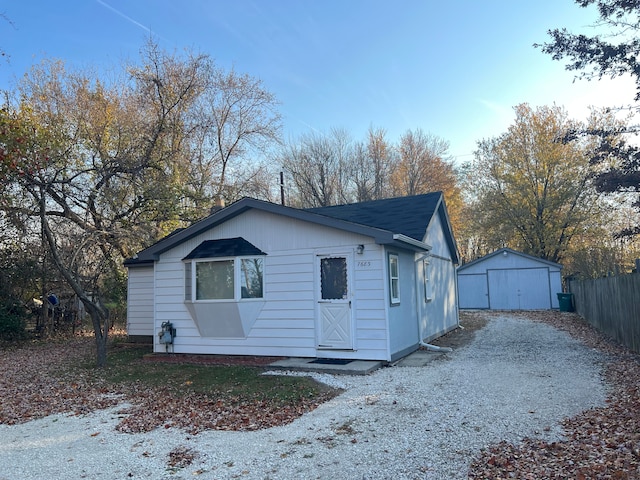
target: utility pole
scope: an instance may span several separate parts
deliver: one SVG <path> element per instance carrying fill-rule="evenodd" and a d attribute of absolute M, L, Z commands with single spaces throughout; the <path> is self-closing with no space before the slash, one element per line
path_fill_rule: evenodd
<path fill-rule="evenodd" d="M 281 201 L 281 205 L 285 206 L 285 202 L 284 183 L 284 176 L 282 170 L 280 173 L 280 187 Z"/>

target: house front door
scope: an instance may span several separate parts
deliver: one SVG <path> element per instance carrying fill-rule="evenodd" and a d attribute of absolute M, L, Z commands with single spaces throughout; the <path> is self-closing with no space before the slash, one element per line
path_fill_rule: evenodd
<path fill-rule="evenodd" d="M 338 255 L 324 255 L 318 257 L 319 266 L 318 293 L 318 316 L 317 327 L 318 349 L 336 349 L 349 350 L 353 349 L 353 338 L 351 308 L 351 299 L 349 272 L 349 257 Z"/>

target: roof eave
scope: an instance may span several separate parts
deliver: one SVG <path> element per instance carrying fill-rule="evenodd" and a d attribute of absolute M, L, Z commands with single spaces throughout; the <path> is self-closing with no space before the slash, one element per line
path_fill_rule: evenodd
<path fill-rule="evenodd" d="M 165 238 L 138 253 L 138 258 L 134 261 L 128 259 L 127 266 L 143 262 L 151 263 L 158 260 L 161 254 L 174 247 L 250 209 L 256 209 L 288 217 L 359 234 L 373 238 L 377 244 L 387 244 L 395 241 L 393 232 L 339 219 L 325 215 L 310 212 L 250 198 L 244 198 L 175 234 Z"/>
<path fill-rule="evenodd" d="M 452 258 L 453 265 L 458 265 L 460 261 L 460 256 L 456 240 L 454 235 L 453 230 L 444 199 L 444 195 L 441 194 L 436 210 L 434 211 L 434 215 L 438 214 L 443 225 L 446 230 L 446 239 Z M 433 220 L 433 216 L 431 220 Z"/>
<path fill-rule="evenodd" d="M 402 246 L 411 250 L 420 251 L 430 251 L 432 247 L 424 242 L 417 240 L 402 234 L 394 234 L 392 243 L 397 245 Z"/>
<path fill-rule="evenodd" d="M 561 270 L 563 269 L 563 265 L 547 260 L 527 254 L 526 253 L 517 251 L 507 247 L 503 247 L 490 253 L 458 267 L 458 271 L 466 269 L 476 264 L 480 263 L 489 259 L 495 256 L 498 256 L 504 252 L 508 252 L 517 256 L 521 257 L 526 258 L 558 268 Z"/>
<path fill-rule="evenodd" d="M 138 258 L 131 258 L 124 261 L 123 264 L 125 267 L 130 268 L 143 267 L 153 265 L 154 261 L 153 259 L 149 259 L 141 260 Z"/>

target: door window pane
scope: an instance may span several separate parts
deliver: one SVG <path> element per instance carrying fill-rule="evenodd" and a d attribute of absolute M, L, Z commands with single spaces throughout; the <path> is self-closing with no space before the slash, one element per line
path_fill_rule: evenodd
<path fill-rule="evenodd" d="M 347 269 L 346 258 L 342 257 L 336 257 L 334 258 L 322 258 L 320 263 L 321 267 L 321 297 L 323 300 L 336 299 L 344 299 L 348 298 L 347 276 Z"/>

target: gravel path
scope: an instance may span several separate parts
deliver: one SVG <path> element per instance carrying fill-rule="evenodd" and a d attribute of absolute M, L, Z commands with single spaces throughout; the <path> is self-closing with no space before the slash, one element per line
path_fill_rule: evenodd
<path fill-rule="evenodd" d="M 0 458 L 4 459 L 0 479 L 122 479 L 126 478 L 287 479 L 466 479 L 469 464 L 482 448 L 502 440 L 516 442 L 525 437 L 535 437 L 550 441 L 561 438 L 560 419 L 604 403 L 607 391 L 600 372 L 606 356 L 582 345 L 567 334 L 545 324 L 506 315 L 491 319 L 470 344 L 422 367 L 388 367 L 364 377 L 323 376 L 323 380 L 347 391 L 289 425 L 256 432 L 207 431 L 191 437 L 175 429 L 161 429 L 145 434 L 119 434 L 113 429 L 120 419 L 117 408 L 83 416 L 57 415 L 15 426 L 0 425 Z M 177 452 L 177 467 L 168 466 L 169 452 Z M 181 467 L 179 461 L 194 455 L 192 464 Z"/>

